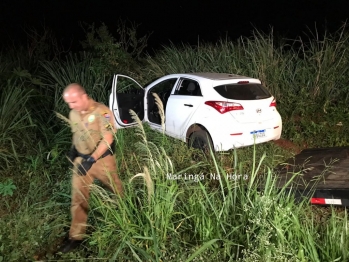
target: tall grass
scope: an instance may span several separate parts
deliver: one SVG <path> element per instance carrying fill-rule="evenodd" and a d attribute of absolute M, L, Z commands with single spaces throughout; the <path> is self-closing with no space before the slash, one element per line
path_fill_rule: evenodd
<path fill-rule="evenodd" d="M 32 120 L 32 116 L 28 109 L 31 96 L 31 91 L 26 88 L 25 84 L 19 81 L 12 83 L 10 81 L 0 86 L 1 91 L 0 92 L 0 135 L 0 169 L 4 169 L 8 168 L 14 164 L 16 160 L 19 160 L 19 156 L 23 156 L 23 154 L 27 149 L 28 145 L 30 149 L 31 140 L 33 137 L 31 133 L 26 131 L 34 131 L 34 125 Z"/>
<path fill-rule="evenodd" d="M 65 59 L 50 61 L 44 61 L 40 63 L 43 69 L 40 76 L 47 89 L 55 94 L 57 91 L 62 95 L 63 90 L 68 84 L 76 82 L 84 86 L 87 92 L 93 99 L 97 99 L 101 102 L 107 103 L 110 87 L 110 79 L 106 77 L 103 73 L 97 70 L 93 66 L 92 54 L 83 52 L 79 54 L 68 54 Z M 54 99 L 54 103 L 60 103 L 55 105 L 55 110 L 62 111 L 62 99 Z"/>
<path fill-rule="evenodd" d="M 93 232 L 86 243 L 96 256 L 114 261 L 238 261 L 331 261 L 346 259 L 348 247 L 347 214 L 341 215 L 334 212 L 323 224 L 319 222 L 306 201 L 296 203 L 290 191 L 278 190 L 276 186 L 276 175 L 264 162 L 266 158 L 265 153 L 259 160 L 255 155 L 255 150 L 250 157 L 255 162 L 251 169 L 243 170 L 248 179 L 234 177 L 235 171 L 231 175 L 214 159 L 215 179 L 208 173 L 197 179 L 189 176 L 174 180 L 164 175 L 159 176 L 158 170 L 170 171 L 166 162 L 170 160 L 165 152 L 154 154 L 154 144 L 151 151 L 144 148 L 148 146 L 145 132 L 139 127 L 143 149 L 139 151 L 149 168 L 144 168 L 144 172 L 132 177 L 130 183 L 125 183 L 126 192 L 124 200 L 117 200 L 102 188 L 94 185 L 92 196 L 92 213 L 94 217 Z M 184 175 L 185 172 L 174 168 L 173 173 Z M 186 170 L 188 176 L 191 170 Z M 239 167 L 238 162 L 233 165 Z M 140 183 L 135 183 L 138 178 Z"/>
<path fill-rule="evenodd" d="M 332 208 L 324 220 L 308 204 L 307 199 L 297 204 L 289 191 L 276 189 L 276 177 L 272 168 L 292 154 L 286 150 L 281 150 L 271 143 L 241 149 L 222 155 L 213 154 L 208 158 L 180 142 L 152 131 L 136 118 L 137 129 L 118 130 L 116 156 L 119 174 L 124 183 L 125 195 L 121 200 L 96 183 L 92 188 L 89 222 L 89 236 L 83 245 L 87 248 L 58 258 L 52 254 L 69 225 L 70 179 L 65 153 L 70 143 L 70 129 L 55 116 L 54 111 L 66 116 L 69 110 L 60 97 L 64 87 L 71 82 L 78 82 L 85 86 L 89 94 L 96 100 L 107 104 L 110 86 L 109 76 L 104 75 L 104 70 L 94 67 L 91 53 L 68 54 L 65 59 L 43 60 L 33 73 L 19 66 L 29 64 L 18 61 L 14 63 L 1 57 L 0 80 L 0 172 L 2 177 L 11 176 L 17 188 L 13 196 L 5 196 L 0 206 L 0 260 L 6 261 L 37 260 L 44 257 L 50 259 L 129 261 L 348 261 L 348 219 L 346 210 L 340 212 Z M 277 99 L 284 122 L 283 137 L 295 141 L 307 140 L 310 145 L 321 146 L 346 145 L 349 141 L 346 109 L 348 80 L 346 79 L 348 35 L 344 27 L 333 35 L 311 36 L 306 39 L 276 41 L 272 33 L 266 34 L 256 31 L 248 38 L 241 38 L 235 42 L 223 38 L 215 44 L 201 43 L 197 46 L 184 45 L 180 46 L 171 45 L 148 57 L 140 79 L 147 80 L 169 73 L 207 71 L 236 73 L 260 78 Z"/>

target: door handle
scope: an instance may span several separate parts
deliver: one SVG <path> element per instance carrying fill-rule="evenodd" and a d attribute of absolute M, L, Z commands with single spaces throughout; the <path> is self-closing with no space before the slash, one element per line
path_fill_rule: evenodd
<path fill-rule="evenodd" d="M 193 105 L 191 104 L 184 104 L 184 106 L 193 107 Z"/>

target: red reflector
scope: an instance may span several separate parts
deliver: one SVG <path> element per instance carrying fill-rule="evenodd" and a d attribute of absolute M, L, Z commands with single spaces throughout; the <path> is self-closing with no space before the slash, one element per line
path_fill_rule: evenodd
<path fill-rule="evenodd" d="M 123 123 L 127 124 L 129 122 L 127 120 L 123 120 L 122 119 Z"/>
<path fill-rule="evenodd" d="M 205 104 L 210 106 L 216 109 L 219 113 L 223 114 L 230 111 L 237 110 L 242 110 L 244 109 L 241 104 L 233 102 L 214 101 L 213 101 L 206 101 Z"/>
<path fill-rule="evenodd" d="M 316 204 L 331 205 L 342 205 L 342 201 L 341 199 L 337 199 L 321 198 L 312 198 L 311 201 L 312 204 Z"/>
<path fill-rule="evenodd" d="M 276 107 L 277 105 L 275 98 L 271 103 L 270 106 L 271 107 Z"/>
<path fill-rule="evenodd" d="M 233 136 L 238 135 L 242 135 L 244 133 L 234 133 L 229 135 Z"/>
<path fill-rule="evenodd" d="M 239 81 L 238 84 L 245 84 L 249 83 L 249 81 Z"/>
<path fill-rule="evenodd" d="M 326 204 L 326 202 L 324 198 L 311 198 L 311 204 Z"/>
<path fill-rule="evenodd" d="M 274 129 L 279 128 L 279 126 L 275 126 Z"/>

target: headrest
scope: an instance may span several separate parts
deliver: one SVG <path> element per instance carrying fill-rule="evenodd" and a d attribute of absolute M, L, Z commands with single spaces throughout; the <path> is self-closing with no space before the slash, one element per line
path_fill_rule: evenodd
<path fill-rule="evenodd" d="M 188 93 L 189 92 L 193 92 L 196 88 L 195 84 L 193 82 L 189 83 L 189 84 L 187 88 Z"/>

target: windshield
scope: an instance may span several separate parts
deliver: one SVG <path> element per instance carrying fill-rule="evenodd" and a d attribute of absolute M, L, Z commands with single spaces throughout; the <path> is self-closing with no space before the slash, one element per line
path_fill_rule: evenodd
<path fill-rule="evenodd" d="M 254 100 L 263 99 L 271 97 L 271 95 L 265 87 L 260 84 L 252 83 L 248 83 L 250 84 L 231 84 L 218 86 L 214 87 L 214 88 L 219 94 L 225 98 L 229 99 L 238 100 Z"/>

